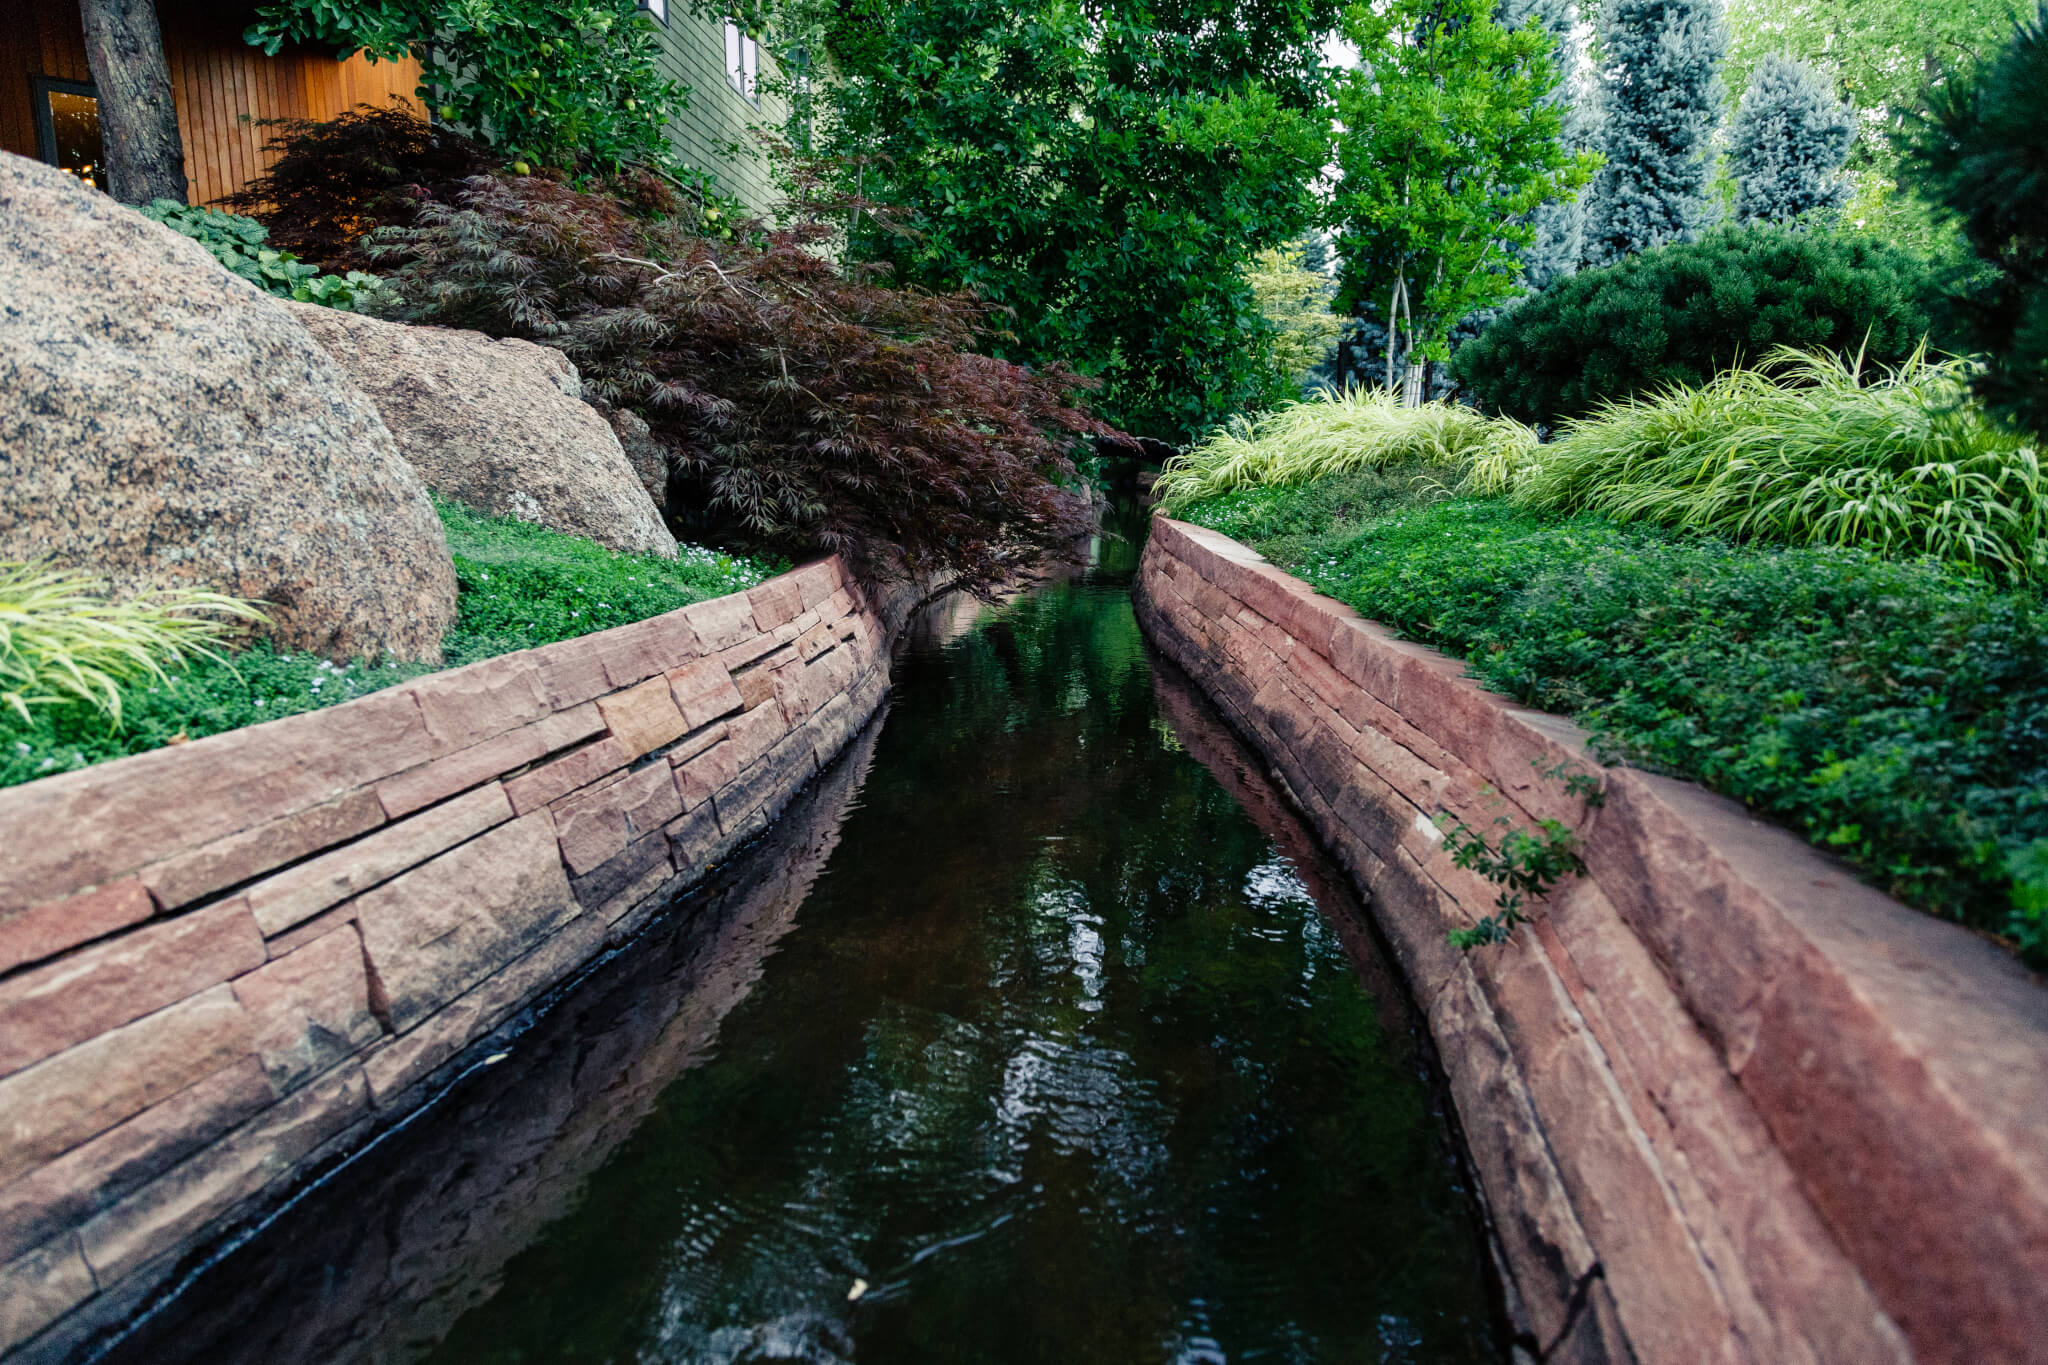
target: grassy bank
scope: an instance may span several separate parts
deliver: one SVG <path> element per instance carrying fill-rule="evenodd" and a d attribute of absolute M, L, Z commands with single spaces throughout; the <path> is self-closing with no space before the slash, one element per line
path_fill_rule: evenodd
<path fill-rule="evenodd" d="M 459 578 L 458 618 L 445 637 L 442 665 L 403 664 L 387 660 L 335 664 L 316 655 L 282 652 L 261 641 L 217 660 L 200 658 L 158 682 L 124 689 L 120 724 L 83 705 L 36 705 L 26 720 L 11 712 L 0 713 L 0 787 L 345 701 L 428 672 L 621 625 L 757 584 L 783 567 L 683 545 L 676 560 L 616 553 L 591 542 L 519 521 L 481 516 L 453 503 L 437 501 Z"/>
<path fill-rule="evenodd" d="M 2034 964 L 2048 963 L 2048 616 L 2036 589 L 1930 560 L 1887 559 L 1865 549 L 1745 544 L 1649 525 L 1538 510 L 1496 498 L 1448 497 L 1427 470 L 1412 466 L 1338 475 L 1300 486 L 1247 488 L 1193 503 L 1179 514 L 1245 541 L 1322 590 L 1403 633 L 1463 657 L 1486 686 L 1586 724 L 1602 757 L 1697 780 L 1798 831 L 1904 902 L 2004 937 Z"/>

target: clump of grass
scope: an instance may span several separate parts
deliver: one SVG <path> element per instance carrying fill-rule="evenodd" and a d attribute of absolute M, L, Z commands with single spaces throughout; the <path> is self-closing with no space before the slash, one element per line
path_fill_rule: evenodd
<path fill-rule="evenodd" d="M 1761 369 L 1731 369 L 1700 388 L 1673 387 L 1651 397 L 1612 404 L 1574 423 L 1512 482 L 1514 499 L 1523 505 L 1750 539 L 1868 548 L 1891 558 L 1926 555 L 2019 578 L 2048 571 L 2048 492 L 2038 448 L 2026 438 L 1995 425 L 1966 399 L 1970 368 L 1963 360 L 1931 360 L 1922 348 L 1897 368 L 1870 373 L 1842 356 L 1779 348 Z"/>
<path fill-rule="evenodd" d="M 1283 406 L 1252 421 L 1239 418 L 1210 435 L 1188 452 L 1167 462 L 1155 486 L 1162 508 L 1172 514 L 1202 499 L 1249 486 L 1295 486 L 1333 475 L 1412 464 L 1428 475 L 1456 475 L 1457 484 L 1476 478 L 1482 491 L 1504 486 L 1513 471 L 1525 464 L 1538 444 L 1534 431 L 1516 421 L 1489 418 L 1470 408 L 1440 401 L 1404 408 L 1396 395 L 1381 389 L 1352 389 Z"/>
<path fill-rule="evenodd" d="M 33 719 L 31 707 L 81 706 L 115 728 L 121 724 L 123 689 L 141 682 L 166 680 L 166 668 L 180 668 L 196 657 L 221 661 L 213 646 L 223 644 L 250 624 L 268 620 L 253 602 L 201 590 L 163 590 L 124 600 L 112 600 L 103 581 L 87 573 L 24 562 L 0 561 L 0 703 L 25 723 Z"/>
<path fill-rule="evenodd" d="M 351 700 L 433 670 L 435 665 L 382 660 L 335 661 L 280 649 L 261 639 L 228 656 L 215 648 L 227 639 L 220 635 L 191 639 L 181 654 L 158 656 L 158 667 L 125 674 L 102 667 L 110 692 L 95 683 L 89 698 L 74 691 L 55 696 L 48 704 L 0 705 L 0 787 Z M 621 553 L 529 523 L 480 515 L 454 503 L 436 500 L 459 577 L 458 616 L 442 642 L 445 668 L 624 624 L 757 584 L 784 566 L 685 545 L 675 560 Z M 6 625 L 7 581 L 0 577 L 0 625 Z M 0 684 L 12 688 L 11 675 L 0 671 Z"/>

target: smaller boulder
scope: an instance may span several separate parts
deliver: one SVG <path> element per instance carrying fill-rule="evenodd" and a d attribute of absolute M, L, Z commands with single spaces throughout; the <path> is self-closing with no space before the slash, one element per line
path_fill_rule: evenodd
<path fill-rule="evenodd" d="M 642 486 L 659 508 L 666 509 L 669 456 L 665 447 L 653 436 L 649 424 L 635 413 L 624 409 L 607 409 L 604 413 Z"/>
<path fill-rule="evenodd" d="M 313 338 L 374 402 L 406 458 L 434 491 L 485 513 L 526 520 L 628 552 L 674 557 L 677 548 L 610 425 L 581 396 L 580 376 L 560 351 L 518 339 L 497 339 L 472 331 L 394 323 L 310 304 L 292 304 L 291 308 Z"/>

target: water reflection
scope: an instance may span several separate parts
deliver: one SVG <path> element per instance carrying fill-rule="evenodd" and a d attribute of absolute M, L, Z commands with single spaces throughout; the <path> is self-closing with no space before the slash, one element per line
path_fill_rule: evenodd
<path fill-rule="evenodd" d="M 132 1360 L 837 1362 L 1464 1361 L 1496 1359 L 1474 1231 L 1400 1004 L 1353 906 L 1245 752 L 1146 654 L 1120 580 L 1058 583 L 988 614 L 964 637 L 903 660 L 896 702 L 857 803 L 848 766 L 761 853 L 770 870 L 707 898 L 688 930 L 612 966 L 459 1100 L 216 1276 L 241 1290 L 167 1315 Z"/>

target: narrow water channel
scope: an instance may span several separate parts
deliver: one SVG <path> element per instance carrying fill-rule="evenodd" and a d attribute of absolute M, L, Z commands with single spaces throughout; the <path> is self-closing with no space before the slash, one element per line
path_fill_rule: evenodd
<path fill-rule="evenodd" d="M 1088 574 L 985 611 L 953 639 L 934 622 L 899 662 L 892 708 L 763 840 L 659 929 L 590 975 L 496 1061 L 208 1271 L 110 1354 L 121 1361 L 318 1365 L 322 1362 L 860 1362 L 864 1365 L 1140 1365 L 1151 1362 L 1469 1362 L 1500 1360 L 1475 1221 L 1403 1002 L 1341 884 L 1232 738 L 1146 648 L 1128 603 L 1130 545 Z"/>

